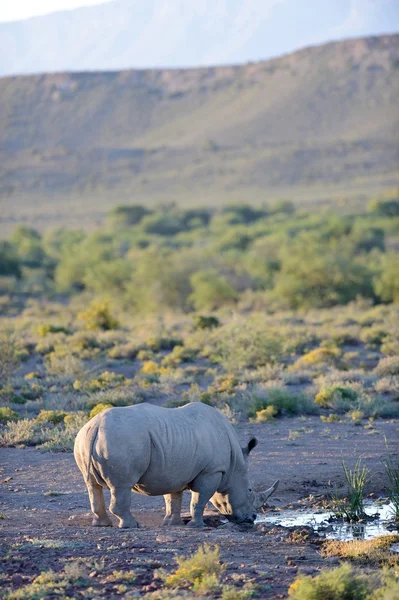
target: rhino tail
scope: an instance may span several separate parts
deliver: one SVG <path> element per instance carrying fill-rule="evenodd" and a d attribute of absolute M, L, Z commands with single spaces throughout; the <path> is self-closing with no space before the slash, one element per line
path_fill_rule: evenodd
<path fill-rule="evenodd" d="M 87 466 L 86 483 L 89 483 L 90 474 L 90 470 L 92 465 L 92 457 L 94 445 L 97 439 L 98 432 L 99 426 L 100 425 L 96 424 L 89 430 L 88 439 L 89 437 L 88 442 L 89 449 L 87 462 Z"/>

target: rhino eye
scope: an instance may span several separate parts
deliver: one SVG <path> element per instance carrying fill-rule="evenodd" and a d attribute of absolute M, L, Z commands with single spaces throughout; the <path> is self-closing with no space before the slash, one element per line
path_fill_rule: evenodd
<path fill-rule="evenodd" d="M 252 490 L 250 487 L 248 490 L 251 494 Z"/>

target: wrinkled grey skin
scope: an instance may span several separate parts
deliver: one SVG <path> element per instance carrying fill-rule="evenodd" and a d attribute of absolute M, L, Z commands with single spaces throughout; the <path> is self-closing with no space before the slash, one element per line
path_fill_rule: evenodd
<path fill-rule="evenodd" d="M 94 526 L 111 526 L 111 521 L 106 511 L 102 487 L 109 487 L 111 494 L 110 510 L 119 520 L 119 528 L 139 527 L 130 511 L 131 491 L 152 496 L 164 495 L 166 507 L 165 525 L 181 525 L 182 521 L 180 517 L 183 491 L 188 488 L 192 494 L 190 511 L 192 519 L 188 525 L 195 527 L 204 527 L 203 512 L 208 500 L 231 521 L 253 523 L 258 510 L 277 487 L 278 481 L 266 492 L 256 493 L 250 488 L 247 471 L 248 454 L 258 443 L 254 437 L 243 450 L 230 423 L 218 410 L 200 403 L 192 403 L 180 408 L 168 409 L 144 403 L 134 406 L 108 409 L 92 419 L 81 429 L 76 438 L 74 451 L 75 459 L 85 479 L 90 499 Z"/>

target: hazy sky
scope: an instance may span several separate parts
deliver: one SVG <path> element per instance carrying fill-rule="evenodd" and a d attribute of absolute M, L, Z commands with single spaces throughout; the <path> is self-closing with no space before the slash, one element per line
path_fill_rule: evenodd
<path fill-rule="evenodd" d="M 333 20 L 334 24 L 332 31 L 336 30 L 337 35 L 360 35 L 367 33 L 393 32 L 399 29 L 399 0 L 330 0 L 331 10 L 337 17 L 338 23 Z M 9 21 L 23 19 L 52 12 L 105 3 L 111 0 L 0 0 L 0 21 Z M 272 7 L 278 4 L 287 5 L 293 5 L 289 0 L 241 0 L 242 5 L 256 13 L 258 7 L 267 3 Z M 307 13 L 314 11 L 315 16 L 322 8 L 319 0 L 297 0 L 296 4 Z M 167 13 L 175 4 L 178 10 L 182 3 L 178 0 L 163 0 L 159 3 Z M 201 0 L 186 0 L 183 4 L 190 6 L 201 5 Z M 225 0 L 219 4 L 228 6 L 230 0 Z"/>
<path fill-rule="evenodd" d="M 123 4 L 125 10 L 118 13 L 128 15 L 131 7 L 129 23 L 134 52 L 127 62 L 129 67 L 168 66 L 186 66 L 229 63 L 263 59 L 295 50 L 301 47 L 339 39 L 385 33 L 399 32 L 399 0 L 111 0 Z M 109 3 L 98 0 L 0 0 L 0 21 L 18 20 L 55 11 Z M 111 16 L 108 25 L 111 31 L 114 27 L 120 37 L 126 34 L 124 23 L 120 23 L 116 15 L 114 24 Z M 115 39 L 113 47 L 107 48 L 107 59 L 111 56 L 119 42 Z M 43 30 L 43 35 L 51 33 L 49 25 L 43 24 L 49 31 Z M 99 58 L 96 68 L 102 68 L 103 64 Z M 108 10 L 106 15 L 112 15 L 113 11 Z"/>
<path fill-rule="evenodd" d="M 60 10 L 71 9 L 79 7 L 99 4 L 105 1 L 97 0 L 0 0 L 0 21 L 10 21 L 23 19 Z"/>

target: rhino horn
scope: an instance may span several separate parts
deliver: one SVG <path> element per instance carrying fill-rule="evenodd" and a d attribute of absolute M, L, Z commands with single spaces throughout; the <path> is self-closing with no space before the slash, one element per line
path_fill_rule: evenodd
<path fill-rule="evenodd" d="M 271 487 L 266 490 L 262 492 L 259 492 L 258 496 L 258 500 L 257 504 L 261 507 L 264 506 L 268 498 L 275 492 L 279 485 L 279 480 L 276 480 Z"/>

